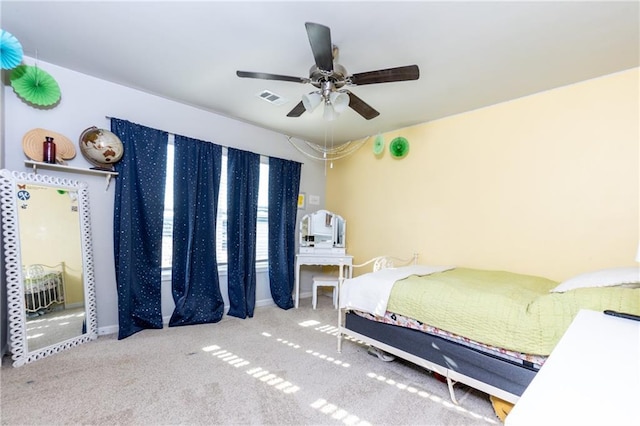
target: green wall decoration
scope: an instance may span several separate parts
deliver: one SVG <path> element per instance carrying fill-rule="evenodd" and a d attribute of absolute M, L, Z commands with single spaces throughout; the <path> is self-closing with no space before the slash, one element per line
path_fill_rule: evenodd
<path fill-rule="evenodd" d="M 389 147 L 391 156 L 398 159 L 404 158 L 408 154 L 409 150 L 409 143 L 407 139 L 403 137 L 395 137 L 391 142 Z"/>
<path fill-rule="evenodd" d="M 384 153 L 385 144 L 384 137 L 380 134 L 378 134 L 375 139 L 374 142 L 373 147 L 373 151 L 374 155 L 378 156 Z"/>
<path fill-rule="evenodd" d="M 21 98 L 33 104 L 41 106 L 49 106 L 58 102 L 61 96 L 60 87 L 54 78 L 45 71 L 36 66 L 20 65 L 11 71 L 10 80 L 15 93 Z"/>

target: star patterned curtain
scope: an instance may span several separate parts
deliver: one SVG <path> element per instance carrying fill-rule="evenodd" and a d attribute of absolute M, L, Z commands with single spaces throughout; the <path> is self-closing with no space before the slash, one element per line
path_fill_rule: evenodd
<path fill-rule="evenodd" d="M 269 256 L 269 278 L 272 297 L 277 306 L 283 309 L 289 309 L 294 306 L 292 295 L 294 285 L 295 241 L 295 230 L 297 211 L 297 202 L 300 182 L 301 164 L 293 161 L 274 158 L 269 158 L 269 195 L 268 201 L 269 209 L 268 226 L 269 240 L 268 244 Z"/>
<path fill-rule="evenodd" d="M 124 146 L 124 156 L 115 166 L 117 173 L 114 206 L 114 251 L 118 300 L 119 340 L 128 337 L 142 330 L 163 328 L 161 305 L 162 239 L 167 157 L 168 133 L 112 117 L 110 130 L 120 138 Z M 175 135 L 174 173 L 172 279 L 172 294 L 175 307 L 168 326 L 177 326 L 219 322 L 224 315 L 224 301 L 220 290 L 216 248 L 216 222 L 223 147 L 212 143 Z M 256 290 L 256 232 L 260 161 L 259 154 L 228 148 L 228 246 L 230 315 L 244 318 L 253 316 Z M 271 294 L 276 305 L 283 309 L 293 308 L 292 292 L 294 284 L 295 232 L 301 163 L 269 157 L 269 220 L 268 224 L 269 276 Z"/>
<path fill-rule="evenodd" d="M 216 254 L 216 222 L 222 159 L 222 147 L 211 143 L 176 135 L 174 153 L 174 207 L 172 273 L 172 294 L 176 305 L 168 326 L 179 326 L 218 322 L 222 318 L 224 311 L 224 301 L 221 295 Z"/>
<path fill-rule="evenodd" d="M 253 317 L 256 295 L 256 235 L 260 164 L 260 155 L 228 147 L 227 191 L 228 197 L 227 214 L 228 289 L 230 307 L 228 315 L 240 318 Z"/>
<path fill-rule="evenodd" d="M 114 248 L 116 281 L 117 285 L 119 326 L 118 339 L 126 338 L 144 329 L 155 329 L 163 327 L 161 308 L 161 265 L 164 198 L 168 133 L 126 121 L 113 118 L 111 122 L 111 131 L 120 138 L 124 146 L 124 154 L 120 162 L 115 164 L 115 169 L 118 173 L 115 188 L 114 211 Z"/>

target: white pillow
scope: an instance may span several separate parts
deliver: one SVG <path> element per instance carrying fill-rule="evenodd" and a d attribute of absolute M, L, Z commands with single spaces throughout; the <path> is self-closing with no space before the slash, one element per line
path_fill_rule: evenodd
<path fill-rule="evenodd" d="M 590 288 L 597 287 L 618 286 L 630 284 L 640 284 L 640 268 L 636 267 L 621 267 L 615 268 L 604 269 L 578 275 L 562 282 L 550 292 L 564 292 L 579 288 Z"/>

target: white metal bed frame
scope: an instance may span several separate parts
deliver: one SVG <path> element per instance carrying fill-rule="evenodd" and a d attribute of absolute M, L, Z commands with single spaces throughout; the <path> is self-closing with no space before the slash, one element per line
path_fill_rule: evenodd
<path fill-rule="evenodd" d="M 23 268 L 25 303 L 25 310 L 29 313 L 34 313 L 47 308 L 55 304 L 61 305 L 66 304 L 65 271 L 65 263 L 62 262 L 52 266 L 43 264 L 33 264 Z"/>
<path fill-rule="evenodd" d="M 346 328 L 344 324 L 344 316 L 349 309 L 342 309 L 338 298 L 338 352 L 341 353 L 343 336 L 347 336 L 353 340 L 360 341 L 406 360 L 446 378 L 448 388 L 451 400 L 458 405 L 453 386 L 457 383 L 462 383 L 488 394 L 514 404 L 518 401 L 519 396 L 450 369 L 437 364 L 429 360 L 415 355 L 370 337 Z M 352 265 L 352 269 L 360 268 L 373 264 L 373 272 L 383 269 L 412 264 L 417 265 L 418 254 L 414 254 L 412 258 L 405 259 L 389 256 L 379 256 L 357 265 Z M 339 272 L 339 285 L 338 294 L 345 278 L 344 265 L 340 265 Z"/>

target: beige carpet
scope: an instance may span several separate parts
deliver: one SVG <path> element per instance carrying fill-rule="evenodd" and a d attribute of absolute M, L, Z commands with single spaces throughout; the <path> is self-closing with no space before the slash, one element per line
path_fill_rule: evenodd
<path fill-rule="evenodd" d="M 111 335 L 18 368 L 12 368 L 9 356 L 3 359 L 1 374 L 1 397 L 0 416 L 2 425 L 68 424 L 117 425 L 304 425 L 476 425 L 501 424 L 492 409 L 488 396 L 460 385 L 456 388 L 460 406 L 451 403 L 446 385 L 419 368 L 401 361 L 383 362 L 368 354 L 365 346 L 350 341 L 344 342 L 342 353 L 337 353 L 335 330 L 338 312 L 332 309 L 330 297 L 321 297 L 317 311 L 310 308 L 310 299 L 302 299 L 301 308 L 284 311 L 274 307 L 257 308 L 253 319 L 242 320 L 225 316 L 221 323 L 143 331 L 122 341 Z"/>

